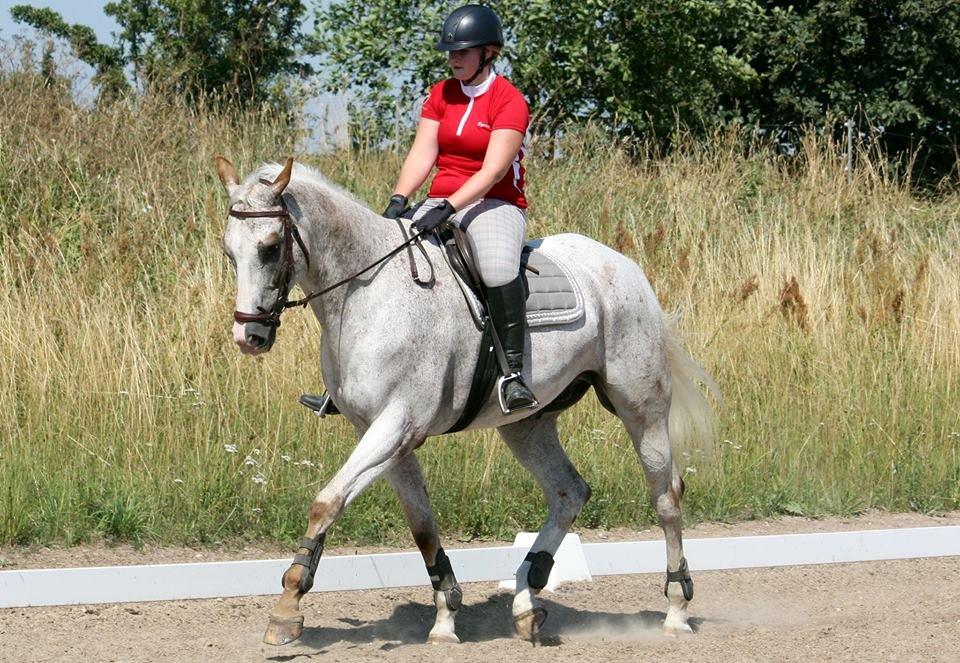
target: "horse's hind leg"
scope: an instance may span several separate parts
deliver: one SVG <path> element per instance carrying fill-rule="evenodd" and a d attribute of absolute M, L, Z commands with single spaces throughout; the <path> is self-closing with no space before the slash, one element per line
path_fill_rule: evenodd
<path fill-rule="evenodd" d="M 543 491 L 549 508 L 547 521 L 540 531 L 527 557 L 516 572 L 516 592 L 513 604 L 513 614 L 516 630 L 521 637 L 534 641 L 538 638 L 540 627 L 546 617 L 546 612 L 537 596 L 546 583 L 553 564 L 553 557 L 573 522 L 590 496 L 590 489 L 571 463 L 559 442 L 556 424 L 557 414 L 544 414 L 534 416 L 516 423 L 501 427 L 498 430 L 517 460 L 534 476 Z"/>
<path fill-rule="evenodd" d="M 413 452 L 398 459 L 394 468 L 390 470 L 386 477 L 396 494 L 428 570 L 434 590 L 434 598 L 437 611 L 435 623 L 428 636 L 428 643 L 460 643 L 455 631 L 455 617 L 461 603 L 462 593 L 449 561 L 440 544 L 436 523 L 430 504 L 420 466 Z"/>
<path fill-rule="evenodd" d="M 687 621 L 687 605 L 693 594 L 693 586 L 683 553 L 681 501 L 684 489 L 683 482 L 673 460 L 668 430 L 669 392 L 663 388 L 662 380 L 650 387 L 639 381 L 633 383 L 633 387 L 606 385 L 601 387 L 627 429 L 643 467 L 659 522 L 664 532 L 668 564 L 665 591 L 669 604 L 664 625 L 665 632 L 672 635 L 691 630 Z"/>

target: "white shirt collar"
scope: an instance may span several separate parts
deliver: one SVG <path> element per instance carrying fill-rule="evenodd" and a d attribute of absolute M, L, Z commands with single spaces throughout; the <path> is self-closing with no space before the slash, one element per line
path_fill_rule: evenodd
<path fill-rule="evenodd" d="M 496 77 L 496 73 L 492 71 L 491 72 L 487 79 L 478 85 L 469 86 L 460 81 L 460 85 L 463 92 L 467 97 L 472 99 L 481 95 L 489 89 Z"/>

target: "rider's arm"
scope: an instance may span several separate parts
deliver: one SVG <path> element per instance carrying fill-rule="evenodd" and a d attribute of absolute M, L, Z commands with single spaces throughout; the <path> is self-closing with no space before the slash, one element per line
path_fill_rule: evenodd
<path fill-rule="evenodd" d="M 481 198 L 498 182 L 505 176 L 512 166 L 520 150 L 524 136 L 522 132 L 511 129 L 496 129 L 491 132 L 490 139 L 481 169 L 466 181 L 455 193 L 447 198 L 454 209 L 461 210 L 467 205 Z"/>
<path fill-rule="evenodd" d="M 408 198 L 416 192 L 428 177 L 436 161 L 439 152 L 438 139 L 439 121 L 427 118 L 420 118 L 415 138 L 402 167 L 394 192 Z"/>

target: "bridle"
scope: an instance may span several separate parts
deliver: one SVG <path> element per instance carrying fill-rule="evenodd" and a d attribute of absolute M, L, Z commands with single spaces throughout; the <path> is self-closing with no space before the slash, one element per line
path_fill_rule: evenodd
<path fill-rule="evenodd" d="M 283 229 L 281 265 L 274 277 L 272 285 L 279 290 L 273 306 L 268 309 L 258 306 L 258 314 L 234 310 L 234 320 L 241 324 L 253 322 L 272 327 L 279 328 L 281 315 L 286 309 L 299 306 L 304 307 L 312 300 L 351 281 L 392 257 L 415 242 L 419 241 L 422 235 L 431 231 L 421 231 L 408 238 L 396 248 L 361 270 L 323 289 L 311 292 L 301 299 L 288 300 L 294 270 L 293 243 L 295 242 L 303 253 L 308 269 L 310 265 L 310 255 L 297 227 L 293 221 L 282 195 L 280 201 L 281 210 L 255 211 L 241 211 L 230 208 L 228 215 L 238 219 L 261 218 L 276 218 L 281 220 Z M 413 278 L 418 279 L 415 267 L 411 267 Z M 269 186 L 271 182 L 261 181 Z M 426 256 L 425 251 L 420 247 L 421 252 Z M 406 228 L 403 234 L 406 238 Z"/>
<path fill-rule="evenodd" d="M 240 219 L 259 218 L 277 218 L 281 220 L 283 229 L 281 265 L 274 277 L 273 286 L 278 289 L 278 295 L 272 307 L 268 309 L 258 306 L 258 313 L 249 313 L 234 310 L 234 320 L 241 324 L 254 322 L 278 328 L 280 324 L 280 316 L 285 309 L 292 305 L 288 300 L 294 266 L 292 246 L 295 240 L 304 256 L 309 269 L 310 255 L 296 226 L 292 221 L 289 211 L 282 196 L 280 200 L 281 210 L 257 211 L 241 211 L 230 208 L 229 216 Z"/>

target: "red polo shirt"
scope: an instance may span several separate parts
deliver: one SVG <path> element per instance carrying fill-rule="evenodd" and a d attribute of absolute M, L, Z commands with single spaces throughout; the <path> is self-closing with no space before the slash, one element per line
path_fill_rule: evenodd
<path fill-rule="evenodd" d="M 491 132 L 498 129 L 513 129 L 525 135 L 529 120 L 528 106 L 521 93 L 505 79 L 492 73 L 486 82 L 476 86 L 464 86 L 456 78 L 443 81 L 433 86 L 421 112 L 421 117 L 439 121 L 437 171 L 428 193 L 429 197 L 446 198 L 455 192 L 482 167 Z M 523 191 L 525 171 L 521 163 L 523 152 L 521 148 L 507 174 L 489 190 L 485 197 L 501 199 L 521 208 L 528 207 Z"/>

